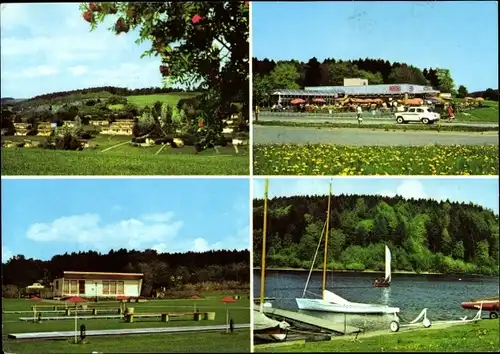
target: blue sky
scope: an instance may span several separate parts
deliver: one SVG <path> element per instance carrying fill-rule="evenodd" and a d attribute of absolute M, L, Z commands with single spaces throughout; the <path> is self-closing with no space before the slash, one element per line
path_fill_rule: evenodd
<path fill-rule="evenodd" d="M 498 177 L 484 177 L 478 178 L 472 177 L 457 178 L 453 177 L 425 178 L 371 177 L 352 177 L 346 178 L 338 177 L 334 178 L 271 178 L 269 184 L 269 197 L 301 195 L 327 195 L 330 181 L 332 185 L 332 191 L 333 195 L 346 194 L 359 194 L 392 196 L 399 195 L 405 198 L 426 198 L 438 200 L 444 200 L 448 199 L 451 201 L 473 203 L 494 211 L 498 216 L 499 210 L 499 186 Z M 263 198 L 264 192 L 264 179 L 254 179 L 254 189 L 253 193 L 256 198 Z"/>
<path fill-rule="evenodd" d="M 249 249 L 249 181 L 245 179 L 30 179 L 2 179 L 2 262 L 17 254 L 40 259 L 49 259 L 56 254 L 67 252 L 91 250 L 107 252 L 111 249 L 128 248 L 142 249 L 151 248 L 163 252 L 205 251 L 211 249 Z"/>
<path fill-rule="evenodd" d="M 114 20 L 110 19 L 94 31 L 90 32 L 88 23 L 83 20 L 78 3 L 1 4 L 1 85 L 2 97 L 27 98 L 46 93 L 100 86 L 115 86 L 132 88 L 155 87 L 161 86 L 161 76 L 158 69 L 160 62 L 160 57 L 147 57 L 140 59 L 141 54 L 150 47 L 150 42 L 146 41 L 140 45 L 134 44 L 139 35 L 134 31 L 118 36 L 108 30 Z"/>
<path fill-rule="evenodd" d="M 450 69 L 456 85 L 465 85 L 470 92 L 490 88 L 498 88 L 498 3 L 494 1 L 452 1 L 364 2 L 360 1 L 339 2 L 252 2 L 252 56 L 261 59 L 265 57 L 276 60 L 298 59 L 304 62 L 315 56 L 321 61 L 328 57 L 345 60 L 363 58 L 380 58 L 394 62 L 405 62 L 421 68 L 427 67 L 440 67 Z"/>

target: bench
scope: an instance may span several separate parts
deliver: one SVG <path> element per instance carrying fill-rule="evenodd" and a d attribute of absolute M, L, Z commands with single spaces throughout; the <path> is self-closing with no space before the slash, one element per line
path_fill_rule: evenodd
<path fill-rule="evenodd" d="M 208 320 L 215 320 L 215 312 L 203 312 L 205 313 L 197 312 L 164 312 L 159 314 L 149 313 L 124 313 L 124 321 L 128 323 L 134 322 L 134 318 L 149 318 L 160 317 L 162 322 L 168 322 L 170 318 L 176 318 L 188 316 L 192 316 L 193 321 Z"/>

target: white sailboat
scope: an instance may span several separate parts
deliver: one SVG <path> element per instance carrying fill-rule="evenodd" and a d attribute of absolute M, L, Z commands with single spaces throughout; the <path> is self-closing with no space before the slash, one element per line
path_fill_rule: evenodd
<path fill-rule="evenodd" d="M 316 256 L 319 249 L 319 244 L 317 249 L 302 298 L 296 298 L 297 307 L 302 310 L 342 313 L 371 314 L 394 314 L 399 313 L 400 309 L 396 307 L 391 307 L 384 305 L 351 302 L 326 289 L 326 270 L 328 254 L 328 244 L 329 224 L 331 208 L 331 185 L 330 183 L 329 192 L 328 205 L 324 232 L 325 236 L 324 245 L 323 274 L 322 293 L 322 298 L 318 299 L 311 299 L 305 297 L 307 286 L 313 269 Z"/>
<path fill-rule="evenodd" d="M 265 295 L 265 278 L 266 256 L 266 242 L 267 220 L 268 181 L 266 178 L 265 183 L 264 212 L 263 233 L 262 248 L 261 271 L 261 278 L 260 299 L 259 308 L 258 310 L 254 308 L 253 315 L 253 330 L 254 336 L 267 341 L 269 340 L 276 341 L 282 341 L 286 340 L 288 329 L 290 326 L 286 321 L 277 321 L 266 316 L 263 311 L 264 307 L 272 307 L 271 303 L 265 303 L 264 293 Z"/>
<path fill-rule="evenodd" d="M 374 287 L 386 287 L 390 286 L 392 278 L 391 277 L 391 254 L 390 250 L 386 244 L 385 249 L 385 278 L 380 280 L 376 279 L 373 284 Z"/>

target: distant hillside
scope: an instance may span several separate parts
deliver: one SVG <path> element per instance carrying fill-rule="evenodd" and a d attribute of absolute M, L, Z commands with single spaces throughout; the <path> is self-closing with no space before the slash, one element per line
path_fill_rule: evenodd
<path fill-rule="evenodd" d="M 78 94 L 85 94 L 94 93 L 105 92 L 109 93 L 113 95 L 128 96 L 137 95 L 145 95 L 166 93 L 177 92 L 185 92 L 187 91 L 179 88 L 165 88 L 155 87 L 136 89 L 131 89 L 120 87 L 106 86 L 101 87 L 95 87 L 75 90 L 50 93 L 41 95 L 35 96 L 28 100 L 49 100 L 63 97 Z"/>
<path fill-rule="evenodd" d="M 470 93 L 469 94 L 470 97 L 481 97 L 488 100 L 497 101 L 499 100 L 499 90 L 497 89 L 489 89 L 482 91 L 478 91 Z"/>
<path fill-rule="evenodd" d="M 28 99 L 18 99 L 10 97 L 0 98 L 1 101 L 0 101 L 2 105 L 5 104 L 13 104 L 21 102 L 26 100 Z"/>

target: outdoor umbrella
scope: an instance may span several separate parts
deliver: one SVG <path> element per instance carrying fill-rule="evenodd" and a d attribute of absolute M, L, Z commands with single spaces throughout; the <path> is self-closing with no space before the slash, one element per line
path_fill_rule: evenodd
<path fill-rule="evenodd" d="M 119 301 L 120 309 L 122 312 L 122 314 L 125 309 L 125 304 L 124 304 L 129 298 L 130 297 L 121 295 L 116 297 L 116 300 Z"/>
<path fill-rule="evenodd" d="M 38 292 L 38 295 L 40 295 L 41 290 L 45 288 L 44 286 L 39 283 L 33 283 L 33 284 L 26 287 L 26 288 L 28 291 L 29 292 L 34 290 L 34 291 Z"/>
<path fill-rule="evenodd" d="M 305 103 L 305 100 L 304 100 L 300 98 L 298 98 L 291 100 L 291 102 L 289 103 L 294 104 L 298 104 Z"/>
<path fill-rule="evenodd" d="M 77 343 L 77 320 L 77 305 L 78 303 L 87 302 L 87 300 L 82 298 L 78 296 L 74 296 L 65 300 L 65 301 L 76 304 L 75 305 L 75 343 Z"/>
<path fill-rule="evenodd" d="M 221 302 L 228 304 L 226 303 L 233 303 L 237 301 L 234 297 L 227 296 L 220 299 L 220 303 Z M 226 306 L 226 323 L 227 327 L 226 328 L 226 332 L 229 332 L 229 310 Z"/>
<path fill-rule="evenodd" d="M 322 98 L 315 98 L 314 97 L 313 102 L 319 103 L 323 103 L 326 101 Z"/>

